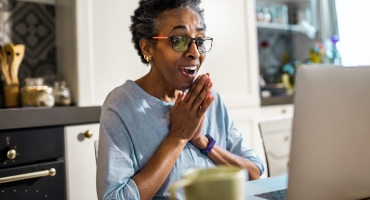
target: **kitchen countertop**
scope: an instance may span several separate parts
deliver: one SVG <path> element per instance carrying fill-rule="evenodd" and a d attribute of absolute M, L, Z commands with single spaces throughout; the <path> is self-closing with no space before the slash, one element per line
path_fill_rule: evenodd
<path fill-rule="evenodd" d="M 73 125 L 93 123 L 99 123 L 100 119 L 100 106 L 85 107 L 69 106 L 67 107 L 53 107 L 49 108 L 45 107 L 25 108 L 0 109 L 0 130 L 13 129 L 22 128 L 41 127 L 48 126 Z"/>
<path fill-rule="evenodd" d="M 280 96 L 267 98 L 261 98 L 261 106 L 279 105 L 284 104 L 293 104 L 294 96 L 292 95 L 288 95 L 284 96 Z"/>

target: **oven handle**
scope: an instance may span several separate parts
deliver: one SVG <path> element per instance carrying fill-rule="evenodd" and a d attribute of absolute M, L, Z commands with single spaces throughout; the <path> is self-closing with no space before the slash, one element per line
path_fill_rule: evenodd
<path fill-rule="evenodd" d="M 48 170 L 38 171 L 40 172 L 35 172 L 23 174 L 11 176 L 0 178 L 0 184 L 3 183 L 17 181 L 27 179 L 36 178 L 46 176 L 55 176 L 56 174 L 56 170 L 53 168 L 52 168 Z"/>

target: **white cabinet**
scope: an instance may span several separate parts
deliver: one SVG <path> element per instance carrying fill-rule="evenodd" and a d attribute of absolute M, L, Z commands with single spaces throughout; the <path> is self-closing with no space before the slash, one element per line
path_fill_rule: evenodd
<path fill-rule="evenodd" d="M 88 124 L 86 125 L 66 126 L 64 132 L 65 136 L 65 154 L 66 172 L 67 194 L 68 200 L 78 200 L 82 199 L 91 200 L 97 200 L 96 185 L 96 164 L 94 148 L 94 141 L 99 139 L 99 124 Z M 90 133 L 93 134 L 89 137 Z M 87 131 L 90 131 L 88 134 Z"/>
<path fill-rule="evenodd" d="M 131 41 L 131 33 L 129 32 L 130 18 L 138 2 L 137 0 L 124 1 L 120 0 L 58 0 L 56 4 L 57 18 L 57 45 L 58 67 L 60 78 L 66 80 L 69 87 L 70 87 L 73 101 L 77 106 L 91 106 L 102 105 L 108 93 L 116 87 L 122 84 L 128 79 L 134 80 L 142 76 L 149 71 L 149 67 L 142 64 L 138 55 Z"/>

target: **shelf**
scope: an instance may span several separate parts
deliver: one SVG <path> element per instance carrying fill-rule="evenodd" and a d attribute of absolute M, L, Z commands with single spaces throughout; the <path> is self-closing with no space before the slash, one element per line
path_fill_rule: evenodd
<path fill-rule="evenodd" d="M 302 2 L 307 3 L 305 2 L 310 3 L 313 1 L 311 0 L 258 0 L 255 2 L 266 2 L 271 4 L 272 3 L 304 3 Z"/>
<path fill-rule="evenodd" d="M 307 35 L 308 37 L 313 39 L 315 35 L 316 31 L 316 29 L 311 25 L 307 23 L 301 23 L 296 25 L 286 24 L 276 23 L 260 22 L 256 22 L 257 28 L 261 29 L 265 29 L 275 31 L 282 31 L 286 32 L 291 31 L 294 33 L 299 33 Z"/>
<path fill-rule="evenodd" d="M 19 1 L 34 3 L 46 4 L 51 5 L 56 5 L 56 0 L 16 0 Z"/>

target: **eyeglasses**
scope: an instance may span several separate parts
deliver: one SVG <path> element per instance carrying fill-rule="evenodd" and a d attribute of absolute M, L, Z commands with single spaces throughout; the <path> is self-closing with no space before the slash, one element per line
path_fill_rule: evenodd
<path fill-rule="evenodd" d="M 154 39 L 170 39 L 170 40 L 172 44 L 172 49 L 175 51 L 180 52 L 184 52 L 188 50 L 190 46 L 192 41 L 194 40 L 198 50 L 201 53 L 205 53 L 210 51 L 212 47 L 213 38 L 208 37 L 190 38 L 192 37 L 182 36 L 175 36 L 165 37 L 159 36 L 155 36 L 151 38 Z"/>

